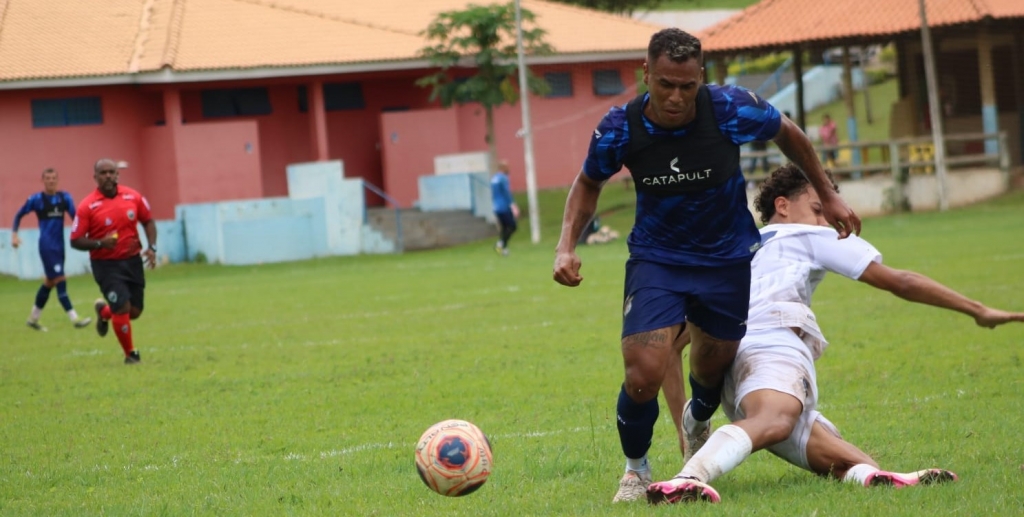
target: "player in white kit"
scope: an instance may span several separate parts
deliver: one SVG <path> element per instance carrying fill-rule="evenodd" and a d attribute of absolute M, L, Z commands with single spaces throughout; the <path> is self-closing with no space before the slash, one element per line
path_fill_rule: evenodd
<path fill-rule="evenodd" d="M 854 235 L 842 240 L 821 215 L 821 202 L 803 174 L 793 164 L 777 169 L 763 185 L 755 204 L 766 226 L 761 229 L 762 246 L 753 259 L 750 303 L 746 334 L 740 345 L 736 358 L 726 376 L 721 405 L 731 423 L 716 430 L 673 480 L 650 484 L 647 498 L 652 504 L 697 501 L 719 502 L 720 496 L 708 483 L 739 465 L 753 452 L 764 449 L 805 470 L 866 486 L 889 485 L 898 487 L 957 480 L 955 473 L 940 469 L 928 469 L 910 473 L 884 472 L 869 455 L 842 439 L 836 427 L 817 411 L 817 388 L 814 362 L 828 345 L 809 306 L 813 292 L 829 271 L 892 293 L 907 300 L 961 312 L 972 317 L 979 326 L 991 328 L 1013 321 L 1024 322 L 1024 313 L 1011 313 L 986 307 L 921 274 L 882 266 L 880 253 L 866 241 Z M 685 394 L 665 392 L 672 406 L 679 407 Z M 683 410 L 683 425 L 692 425 Z"/>

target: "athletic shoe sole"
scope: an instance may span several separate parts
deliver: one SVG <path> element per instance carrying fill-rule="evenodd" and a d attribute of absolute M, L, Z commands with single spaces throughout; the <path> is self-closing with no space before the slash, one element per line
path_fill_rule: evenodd
<path fill-rule="evenodd" d="M 100 337 L 105 337 L 109 330 L 109 322 L 102 317 L 101 312 L 103 308 L 107 305 L 105 301 L 101 299 L 95 300 L 94 306 L 97 317 L 96 326 L 96 331 Z"/>
<path fill-rule="evenodd" d="M 685 479 L 675 479 L 670 481 L 653 483 L 647 489 L 648 502 L 653 505 L 698 502 L 718 503 L 722 500 L 716 490 L 709 485 L 695 480 Z"/>
<path fill-rule="evenodd" d="M 907 474 L 896 473 L 884 471 L 878 471 L 868 477 L 865 482 L 865 486 L 871 487 L 880 486 L 889 486 L 900 488 L 908 486 L 937 484 L 957 481 L 958 477 L 953 472 L 941 469 L 927 469 Z"/>

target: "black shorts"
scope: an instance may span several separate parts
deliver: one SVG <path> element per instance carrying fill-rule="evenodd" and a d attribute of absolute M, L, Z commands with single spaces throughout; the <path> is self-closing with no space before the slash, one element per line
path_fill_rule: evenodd
<path fill-rule="evenodd" d="M 137 255 L 128 259 L 112 260 L 91 260 L 93 277 L 99 286 L 102 294 L 108 303 L 112 311 L 117 312 L 126 304 L 130 302 L 132 306 L 141 311 L 144 306 L 144 295 L 145 281 L 143 263 L 141 256 Z"/>

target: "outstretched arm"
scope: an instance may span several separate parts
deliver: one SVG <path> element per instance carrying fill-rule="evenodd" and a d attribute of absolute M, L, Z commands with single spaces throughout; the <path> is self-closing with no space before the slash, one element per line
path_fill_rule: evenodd
<path fill-rule="evenodd" d="M 822 202 L 825 220 L 839 232 L 841 238 L 845 238 L 851 234 L 860 234 L 861 228 L 861 222 L 858 216 L 834 190 L 830 181 L 825 173 L 810 141 L 804 132 L 795 123 L 783 116 L 779 131 L 773 140 L 784 154 L 805 173 Z"/>
<path fill-rule="evenodd" d="M 584 228 L 590 221 L 596 212 L 597 202 L 604 182 L 598 182 L 589 178 L 581 171 L 573 182 L 568 195 L 564 212 L 560 238 L 556 248 L 556 255 L 553 274 L 554 280 L 560 284 L 572 287 L 579 285 L 583 278 L 579 275 L 580 263 L 579 258 L 575 252 L 576 244 Z"/>
<path fill-rule="evenodd" d="M 1010 322 L 1024 322 L 1024 313 L 1013 313 L 990 308 L 979 302 L 968 298 L 954 290 L 924 275 L 908 270 L 897 270 L 873 261 L 859 278 L 859 280 L 877 288 L 888 291 L 901 298 L 911 301 L 956 311 L 972 317 L 979 326 L 991 328 Z"/>

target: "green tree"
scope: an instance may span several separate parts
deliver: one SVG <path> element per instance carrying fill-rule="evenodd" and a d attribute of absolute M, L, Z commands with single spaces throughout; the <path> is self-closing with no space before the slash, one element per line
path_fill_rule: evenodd
<path fill-rule="evenodd" d="M 631 15 L 634 11 L 642 9 L 653 9 L 662 4 L 664 0 L 553 0 L 556 2 L 580 6 L 608 12 Z"/>
<path fill-rule="evenodd" d="M 419 86 L 432 88 L 430 101 L 438 100 L 445 109 L 453 104 L 480 103 L 485 109 L 486 138 L 490 157 L 490 172 L 494 171 L 496 160 L 496 144 L 494 132 L 493 109 L 503 104 L 514 105 L 519 99 L 516 37 L 515 4 L 511 2 L 504 5 L 468 5 L 465 10 L 442 12 L 434 19 L 423 33 L 431 43 L 419 52 L 441 70 L 416 81 Z M 543 41 L 545 31 L 535 26 L 533 13 L 521 8 L 523 46 L 527 54 L 547 54 L 553 51 L 552 47 Z M 537 94 L 547 93 L 549 87 L 544 80 L 535 76 L 527 70 L 527 85 L 529 90 Z M 467 76 L 455 75 L 452 69 L 460 66 L 475 68 L 475 74 Z"/>

